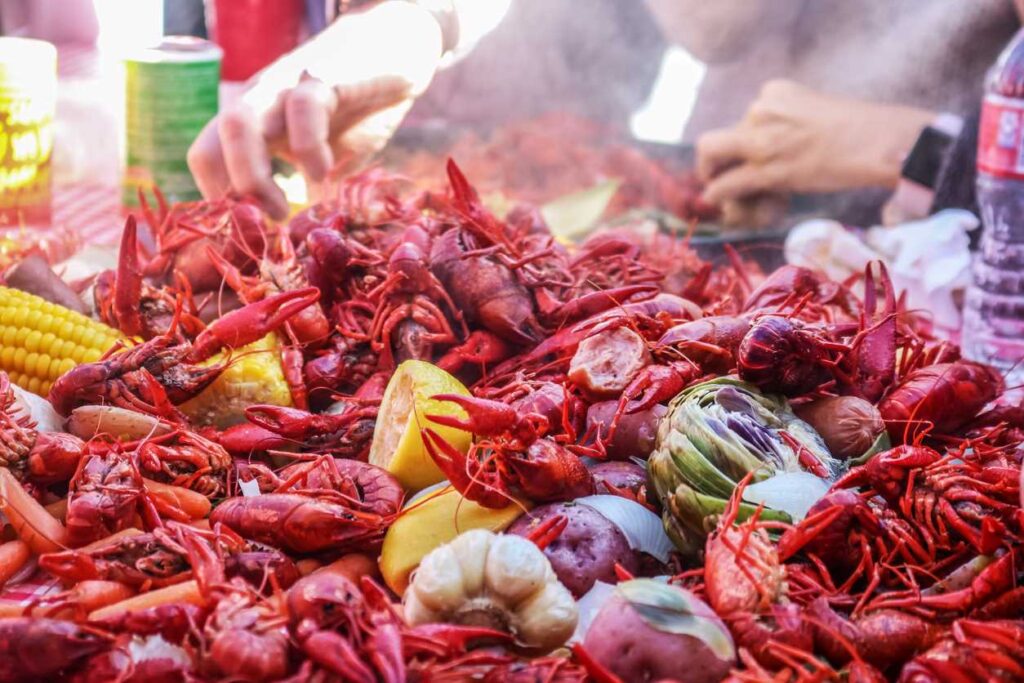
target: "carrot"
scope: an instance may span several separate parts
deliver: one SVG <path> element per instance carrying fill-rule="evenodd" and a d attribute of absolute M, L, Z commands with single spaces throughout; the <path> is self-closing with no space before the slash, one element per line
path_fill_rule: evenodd
<path fill-rule="evenodd" d="M 103 538 L 75 549 L 80 552 L 88 552 L 98 548 L 106 547 L 108 545 L 123 538 L 140 535 L 144 532 L 136 528 L 127 528 Z"/>
<path fill-rule="evenodd" d="M 91 612 L 101 608 L 121 602 L 132 597 L 136 594 L 134 589 L 122 583 L 116 581 L 94 580 L 86 580 L 80 582 L 68 591 L 75 606 L 84 611 Z"/>
<path fill-rule="evenodd" d="M 367 555 L 357 553 L 353 553 L 344 556 L 333 562 L 318 569 L 313 573 L 328 572 L 339 574 L 354 582 L 358 583 L 362 576 L 378 577 L 378 569 L 376 561 Z"/>
<path fill-rule="evenodd" d="M 300 575 L 305 576 L 319 569 L 323 566 L 318 560 L 311 558 L 305 558 L 295 562 L 296 566 L 299 571 Z"/>
<path fill-rule="evenodd" d="M 27 543 L 21 540 L 13 540 L 0 545 L 0 587 L 4 584 L 22 568 L 31 556 L 31 551 Z"/>
<path fill-rule="evenodd" d="M 55 518 L 63 522 L 66 520 L 67 507 L 68 503 L 68 499 L 65 495 L 65 497 L 44 506 L 48 513 L 49 513 Z"/>
<path fill-rule="evenodd" d="M 48 513 L 44 507 L 27 493 L 8 468 L 0 468 L 0 512 L 4 513 L 21 540 L 25 542 L 34 553 L 56 552 L 66 547 L 67 533 L 63 524 Z"/>
<path fill-rule="evenodd" d="M 89 614 L 88 620 L 93 621 L 116 617 L 128 612 L 136 611 L 168 604 L 179 603 L 188 603 L 200 606 L 206 604 L 194 579 L 185 582 L 168 586 L 148 592 L 139 594 L 121 601 L 95 610 Z"/>
<path fill-rule="evenodd" d="M 5 601 L 0 601 L 0 618 L 17 617 L 24 616 L 27 606 L 25 603 L 3 600 Z"/>
<path fill-rule="evenodd" d="M 203 519 L 210 513 L 211 504 L 208 498 L 187 488 L 159 482 L 143 478 L 143 482 L 147 491 L 165 503 L 181 510 L 192 519 Z"/>

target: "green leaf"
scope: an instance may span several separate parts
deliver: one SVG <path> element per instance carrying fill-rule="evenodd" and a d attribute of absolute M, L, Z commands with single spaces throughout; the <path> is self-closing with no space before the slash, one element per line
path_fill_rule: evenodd
<path fill-rule="evenodd" d="M 592 229 L 605 213 L 621 183 L 620 179 L 611 179 L 586 189 L 554 199 L 541 207 L 541 213 L 554 235 L 570 239 L 578 237 Z"/>

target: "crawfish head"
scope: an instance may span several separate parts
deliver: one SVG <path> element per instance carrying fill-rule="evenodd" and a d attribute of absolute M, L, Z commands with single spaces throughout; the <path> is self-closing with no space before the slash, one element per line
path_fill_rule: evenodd
<path fill-rule="evenodd" d="M 539 439 L 530 445 L 525 451 L 513 450 L 506 451 L 501 457 L 504 465 L 510 473 L 517 487 L 527 498 L 539 502 L 554 502 L 573 499 L 595 494 L 596 486 L 592 475 L 580 458 L 564 446 L 549 439 Z"/>
<path fill-rule="evenodd" d="M 13 618 L 0 618 L 0 680 L 12 682 L 49 680 L 77 662 L 104 649 L 109 646 L 109 639 L 100 635 L 95 631 L 68 621 L 40 618 L 17 617 Z"/>
<path fill-rule="evenodd" d="M 823 363 L 828 360 L 827 342 L 797 321 L 779 316 L 762 316 L 755 321 L 739 345 L 737 363 L 740 378 L 754 384 L 766 392 L 782 394 L 786 396 L 798 396 L 812 391 L 829 379 L 830 375 Z"/>
<path fill-rule="evenodd" d="M 287 600 L 291 628 L 301 637 L 300 631 L 313 627 L 317 629 L 329 629 L 352 624 L 365 608 L 363 596 L 357 585 L 342 575 L 330 572 L 319 572 L 303 577 L 289 590 Z"/>
<path fill-rule="evenodd" d="M 837 488 L 862 485 L 870 486 L 884 498 L 892 506 L 898 506 L 900 498 L 905 493 L 907 477 L 939 460 L 941 455 L 933 449 L 921 446 L 900 446 L 875 455 L 865 464 L 854 468 L 836 484 Z"/>
<path fill-rule="evenodd" d="M 877 406 L 886 424 L 891 438 L 896 442 L 910 441 L 930 427 L 938 433 L 947 434 L 954 432 L 970 422 L 984 406 L 996 398 L 1004 390 L 1004 380 L 994 368 L 974 362 L 960 360 L 950 363 L 941 363 L 924 367 L 909 373 Z"/>

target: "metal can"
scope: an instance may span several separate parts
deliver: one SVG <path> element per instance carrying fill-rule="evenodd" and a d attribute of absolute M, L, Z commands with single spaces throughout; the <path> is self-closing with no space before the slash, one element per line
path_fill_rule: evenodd
<path fill-rule="evenodd" d="M 0 40 L 0 227 L 44 226 L 49 224 L 51 217 L 51 160 L 53 145 L 53 123 L 56 107 L 57 85 L 57 52 L 53 45 L 44 41 L 3 36 Z"/>
<path fill-rule="evenodd" d="M 164 38 L 158 46 L 145 49 L 125 61 L 126 103 L 126 167 L 124 176 L 123 201 L 126 206 L 137 205 L 137 190 L 150 191 L 154 185 L 171 201 L 193 201 L 200 196 L 188 168 L 186 158 L 189 147 L 204 126 L 216 115 L 219 105 L 219 88 L 222 50 L 209 41 L 197 38 L 172 36 Z"/>

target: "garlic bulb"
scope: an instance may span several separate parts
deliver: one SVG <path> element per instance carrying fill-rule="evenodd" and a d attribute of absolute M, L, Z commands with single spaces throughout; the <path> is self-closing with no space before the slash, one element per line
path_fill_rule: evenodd
<path fill-rule="evenodd" d="M 435 549 L 424 557 L 404 597 L 405 619 L 412 625 L 441 622 L 490 627 L 510 633 L 523 645 L 550 650 L 564 644 L 574 631 L 578 616 L 576 604 L 570 592 L 558 581 L 547 558 L 532 542 L 517 536 L 496 534 L 488 530 L 478 529 L 461 534 L 452 541 Z"/>

